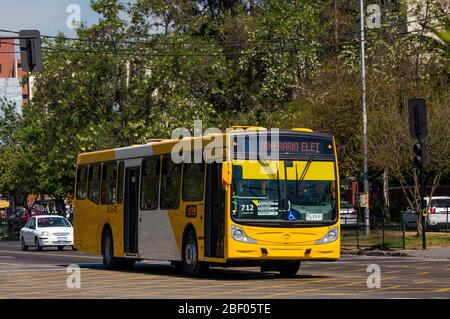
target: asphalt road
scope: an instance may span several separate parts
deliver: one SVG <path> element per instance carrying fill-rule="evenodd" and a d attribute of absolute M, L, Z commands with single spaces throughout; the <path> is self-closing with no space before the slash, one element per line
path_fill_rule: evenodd
<path fill-rule="evenodd" d="M 18 242 L 0 242 L 0 298 L 206 298 L 351 298 L 450 298 L 450 259 L 433 259 L 405 257 L 343 256 L 340 261 L 331 263 L 317 262 L 304 262 L 296 278 L 282 278 L 276 273 L 261 273 L 258 268 L 213 268 L 208 277 L 199 279 L 186 277 L 179 274 L 167 263 L 139 262 L 132 271 L 107 271 L 103 269 L 100 257 L 83 254 L 69 250 L 59 251 L 50 247 L 39 253 L 32 248 L 28 252 L 21 251 Z M 71 264 L 77 264 L 80 268 L 80 288 L 69 289 L 66 284 L 70 274 L 66 267 Z M 367 288 L 367 277 L 373 273 L 367 271 L 369 266 L 374 264 L 380 266 L 380 288 Z"/>

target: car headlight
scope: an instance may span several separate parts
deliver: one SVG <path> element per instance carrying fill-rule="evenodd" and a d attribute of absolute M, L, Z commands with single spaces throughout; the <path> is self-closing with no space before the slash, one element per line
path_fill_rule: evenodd
<path fill-rule="evenodd" d="M 338 236 L 338 227 L 334 227 L 327 232 L 325 236 L 315 242 L 317 244 L 324 244 L 333 242 L 337 240 Z"/>
<path fill-rule="evenodd" d="M 256 244 L 257 242 L 256 240 L 248 237 L 245 233 L 241 227 L 235 225 L 231 225 L 231 234 L 233 239 L 237 241 L 247 243 Z"/>
<path fill-rule="evenodd" d="M 43 236 L 48 236 L 51 234 L 47 231 L 43 231 L 43 233 L 42 231 L 40 235 Z"/>

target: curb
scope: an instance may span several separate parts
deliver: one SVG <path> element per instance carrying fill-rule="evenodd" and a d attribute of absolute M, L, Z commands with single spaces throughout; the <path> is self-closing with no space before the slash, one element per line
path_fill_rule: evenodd
<path fill-rule="evenodd" d="M 400 251 L 390 251 L 370 250 L 341 250 L 341 255 L 350 255 L 371 256 L 383 256 L 402 257 L 412 257 L 408 253 Z"/>

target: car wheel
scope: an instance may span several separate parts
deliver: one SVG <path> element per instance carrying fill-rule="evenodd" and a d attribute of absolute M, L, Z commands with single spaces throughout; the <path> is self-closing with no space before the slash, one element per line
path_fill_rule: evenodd
<path fill-rule="evenodd" d="M 35 237 L 35 246 L 36 250 L 41 251 L 43 250 L 42 246 L 40 246 L 39 241 L 37 237 Z"/>
<path fill-rule="evenodd" d="M 71 247 L 73 251 L 77 251 L 78 250 L 74 247 L 76 246 L 71 246 Z"/>
<path fill-rule="evenodd" d="M 58 249 L 59 251 L 63 251 L 64 247 L 65 246 L 58 246 Z"/>
<path fill-rule="evenodd" d="M 186 235 L 184 242 L 183 249 L 183 273 L 190 276 L 201 276 L 206 274 L 208 268 L 207 264 L 198 260 L 198 247 L 196 235 L 193 230 L 189 230 Z"/>
<path fill-rule="evenodd" d="M 301 262 L 299 261 L 292 261 L 294 262 L 289 262 L 283 263 L 278 265 L 278 272 L 279 270 L 281 276 L 284 277 L 295 277 L 298 272 L 300 268 Z"/>
<path fill-rule="evenodd" d="M 22 236 L 20 239 L 21 247 L 21 249 L 24 251 L 28 250 L 28 246 L 26 245 L 25 244 L 24 238 Z"/>

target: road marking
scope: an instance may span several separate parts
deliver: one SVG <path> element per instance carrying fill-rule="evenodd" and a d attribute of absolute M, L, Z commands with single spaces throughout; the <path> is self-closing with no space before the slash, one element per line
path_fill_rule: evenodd
<path fill-rule="evenodd" d="M 371 289 L 367 290 L 367 292 L 373 293 L 378 291 L 385 290 L 391 290 L 391 289 L 395 290 L 401 288 L 401 285 L 398 285 L 394 286 L 390 286 L 381 288 Z"/>
<path fill-rule="evenodd" d="M 34 272 L 42 272 L 43 270 L 48 271 L 60 271 L 63 269 L 59 268 L 44 268 L 40 269 L 36 269 L 20 270 L 20 272 L 16 272 L 12 270 L 0 270 L 0 273 L 7 273 L 17 275 L 26 274 Z"/>
<path fill-rule="evenodd" d="M 432 292 L 446 292 L 450 291 L 450 288 L 445 288 L 441 289 L 435 290 Z"/>
<path fill-rule="evenodd" d="M 391 274 L 396 273 L 403 272 L 403 270 L 396 270 L 392 271 L 384 272 L 387 274 Z"/>
<path fill-rule="evenodd" d="M 427 275 L 431 273 L 429 272 L 422 272 L 420 273 L 416 274 L 418 275 Z"/>
<path fill-rule="evenodd" d="M 22 254 L 23 254 L 31 256 L 33 255 L 36 256 L 43 256 L 62 257 L 80 258 L 99 259 L 100 261 L 101 257 L 102 256 L 93 256 L 85 255 L 87 256 L 75 255 L 59 254 L 55 251 L 54 255 L 50 253 L 34 252 L 14 251 L 10 251 L 0 250 L 0 253 Z"/>
<path fill-rule="evenodd" d="M 433 282 L 430 280 L 415 280 L 414 282 L 418 284 L 421 284 Z"/>
<path fill-rule="evenodd" d="M 289 291 L 271 294 L 269 295 L 265 295 L 264 298 L 272 298 L 276 296 L 280 296 L 296 294 L 302 294 L 306 292 L 312 292 L 327 289 L 332 289 L 338 287 L 356 286 L 359 285 L 366 285 L 366 283 L 356 282 L 352 282 L 354 283 L 349 283 L 336 285 L 321 287 L 307 289 L 303 289 L 300 291 Z"/>
<path fill-rule="evenodd" d="M 0 259 L 13 259 L 17 257 L 9 256 L 0 256 Z"/>

